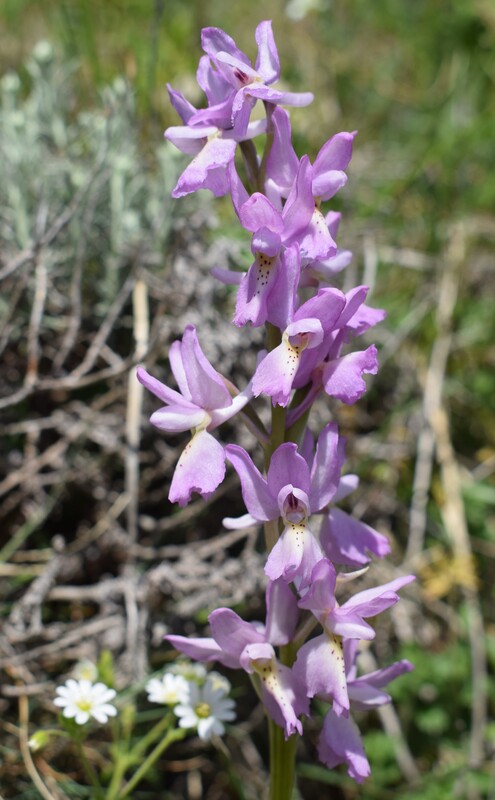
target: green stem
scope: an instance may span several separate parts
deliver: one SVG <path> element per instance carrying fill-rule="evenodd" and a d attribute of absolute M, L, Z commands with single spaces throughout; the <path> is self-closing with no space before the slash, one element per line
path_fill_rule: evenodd
<path fill-rule="evenodd" d="M 256 148 L 252 140 L 246 140 L 241 142 L 240 143 L 240 148 L 246 168 L 247 176 L 252 188 L 252 191 L 256 191 L 258 187 L 258 183 L 259 169 Z"/>
<path fill-rule="evenodd" d="M 270 759 L 270 800 L 291 800 L 293 795 L 295 776 L 295 755 L 298 737 L 297 735 L 293 735 L 287 740 L 284 739 L 284 730 L 269 719 Z"/>
<path fill-rule="evenodd" d="M 272 406 L 272 425 L 271 446 L 275 449 L 285 441 L 286 425 L 286 408 L 279 405 Z"/>
<path fill-rule="evenodd" d="M 151 729 L 135 746 L 130 752 L 129 757 L 131 761 L 143 755 L 151 743 L 161 736 L 172 724 L 173 720 L 173 715 L 169 713 L 160 719 Z"/>
<path fill-rule="evenodd" d="M 299 444 L 302 439 L 306 429 L 309 415 L 311 409 L 308 409 L 293 425 L 289 427 L 286 433 L 286 441 L 291 441 Z"/>
<path fill-rule="evenodd" d="M 274 140 L 274 132 L 272 120 L 272 115 L 276 106 L 263 100 L 265 109 L 267 121 L 267 130 L 265 144 L 263 153 L 259 169 L 258 180 L 258 189 L 261 193 L 265 193 L 265 188 L 266 168 L 267 162 Z"/>
<path fill-rule="evenodd" d="M 134 764 L 138 763 L 150 745 L 164 733 L 172 724 L 173 715 L 169 713 L 163 716 L 138 742 L 129 752 L 122 753 L 118 751 L 116 753 L 114 771 L 111 782 L 106 795 L 106 800 L 115 800 L 116 797 L 120 797 L 119 791 L 122 779 L 124 778 L 127 768 Z"/>
<path fill-rule="evenodd" d="M 312 615 L 308 615 L 308 616 L 297 630 L 292 640 L 291 644 L 296 654 L 298 650 L 305 642 L 318 623 L 318 620 Z"/>
<path fill-rule="evenodd" d="M 77 738 L 75 741 L 76 748 L 84 771 L 95 792 L 95 800 L 102 800 L 103 796 L 103 791 L 96 772 L 89 761 L 84 751 L 82 742 Z"/>
<path fill-rule="evenodd" d="M 279 536 L 279 526 L 278 519 L 274 520 L 271 520 L 265 523 L 264 524 L 265 545 L 268 553 L 270 553 L 273 548 L 278 540 Z"/>
<path fill-rule="evenodd" d="M 119 794 L 119 800 L 124 800 L 145 776 L 148 771 L 153 765 L 165 750 L 172 742 L 177 741 L 185 737 L 187 730 L 178 728 L 169 731 L 166 735 L 151 752 L 130 780 Z"/>
<path fill-rule="evenodd" d="M 269 438 L 265 426 L 254 409 L 252 408 L 250 404 L 247 404 L 239 413 L 244 422 L 250 431 L 262 446 L 266 446 Z"/>
<path fill-rule="evenodd" d="M 112 800 L 114 798 L 119 796 L 119 791 L 122 780 L 123 779 L 129 762 L 126 754 L 118 753 L 115 760 L 112 778 L 106 794 L 106 800 Z"/>

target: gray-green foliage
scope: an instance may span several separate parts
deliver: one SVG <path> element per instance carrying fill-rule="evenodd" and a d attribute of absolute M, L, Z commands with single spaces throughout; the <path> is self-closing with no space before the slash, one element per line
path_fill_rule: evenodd
<path fill-rule="evenodd" d="M 133 93 L 124 79 L 118 78 L 102 91 L 95 109 L 90 111 L 76 108 L 72 88 L 76 66 L 58 63 L 50 43 L 39 42 L 22 71 L 6 73 L 1 80 L 0 133 L 0 246 L 2 254 L 1 272 L 8 272 L 9 261 L 23 251 L 46 245 L 44 256 L 46 270 L 55 269 L 59 277 L 69 278 L 82 262 L 93 262 L 93 280 L 97 279 L 99 299 L 111 301 L 122 279 L 120 271 L 132 262 L 153 263 L 158 261 L 171 230 L 172 212 L 169 193 L 178 170 L 176 156 L 167 143 L 159 143 L 147 162 L 138 147 L 138 127 L 134 111 Z M 54 236 L 52 226 L 61 228 Z"/>

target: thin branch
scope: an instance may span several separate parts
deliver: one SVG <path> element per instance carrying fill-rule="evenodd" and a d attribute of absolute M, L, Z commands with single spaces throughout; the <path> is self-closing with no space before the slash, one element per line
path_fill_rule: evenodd
<path fill-rule="evenodd" d="M 28 742 L 29 738 L 28 728 L 29 724 L 29 709 L 27 696 L 21 694 L 18 701 L 19 705 L 19 719 L 20 723 L 19 734 L 19 741 L 21 754 L 29 776 L 40 793 L 45 800 L 60 800 L 60 798 L 68 800 L 66 795 L 57 791 L 57 796 L 53 795 L 49 790 L 43 781 L 37 770 L 31 755 Z"/>

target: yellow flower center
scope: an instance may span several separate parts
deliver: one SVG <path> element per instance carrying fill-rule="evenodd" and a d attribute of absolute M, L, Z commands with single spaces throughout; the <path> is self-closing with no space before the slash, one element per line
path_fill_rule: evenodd
<path fill-rule="evenodd" d="M 91 711 L 92 705 L 93 705 L 91 701 L 87 699 L 83 698 L 81 698 L 76 702 L 76 706 L 83 712 L 87 712 Z"/>
<path fill-rule="evenodd" d="M 207 718 L 211 716 L 211 708 L 209 704 L 205 702 L 199 702 L 195 707 L 195 712 L 197 717 L 203 719 Z"/>

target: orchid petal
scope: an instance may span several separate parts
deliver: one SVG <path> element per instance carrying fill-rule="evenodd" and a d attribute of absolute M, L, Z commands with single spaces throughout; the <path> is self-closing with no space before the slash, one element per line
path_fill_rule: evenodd
<path fill-rule="evenodd" d="M 245 229 L 254 233 L 262 228 L 266 227 L 276 233 L 281 234 L 284 229 L 284 221 L 281 214 L 263 194 L 256 192 L 241 206 L 239 213 L 240 221 Z"/>
<path fill-rule="evenodd" d="M 245 529 L 249 527 L 257 526 L 259 523 L 251 514 L 247 513 L 237 518 L 227 517 L 223 518 L 222 524 L 226 529 L 231 530 L 241 530 Z"/>
<path fill-rule="evenodd" d="M 181 351 L 185 375 L 192 400 L 200 407 L 206 409 L 218 409 L 225 408 L 231 405 L 232 401 L 230 394 L 221 375 L 213 368 L 201 349 L 194 326 L 188 325 L 184 332 Z"/>
<path fill-rule="evenodd" d="M 190 397 L 186 397 L 182 394 L 170 388 L 152 376 L 142 367 L 138 367 L 136 371 L 137 378 L 142 385 L 165 403 L 181 406 L 185 409 L 197 410 L 197 406 L 191 402 Z"/>
<path fill-rule="evenodd" d="M 150 422 L 159 429 L 171 433 L 178 433 L 193 429 L 201 425 L 209 418 L 207 414 L 203 409 L 193 408 L 188 408 L 182 405 L 170 405 L 157 410 L 150 416 Z"/>
<path fill-rule="evenodd" d="M 252 385 L 251 381 L 242 392 L 240 392 L 232 397 L 230 405 L 223 408 L 219 408 L 215 409 L 210 412 L 211 422 L 208 427 L 209 431 L 214 429 L 237 414 L 249 403 L 253 396 Z"/>
<path fill-rule="evenodd" d="M 218 127 L 210 125 L 203 125 L 198 127 L 182 126 L 172 126 L 166 129 L 164 133 L 164 137 L 180 150 L 185 153 L 191 155 L 197 155 L 203 148 L 206 145 L 208 137 L 218 133 Z"/>
<path fill-rule="evenodd" d="M 269 582 L 266 593 L 266 639 L 273 645 L 278 646 L 287 644 L 293 637 L 298 621 L 298 616 L 297 599 L 290 587 L 283 579 L 274 580 Z"/>
<path fill-rule="evenodd" d="M 171 104 L 180 117 L 183 123 L 187 124 L 191 116 L 196 112 L 196 108 L 186 99 L 182 93 L 172 88 L 170 84 L 167 83 L 167 88 Z"/>
<path fill-rule="evenodd" d="M 294 315 L 294 321 L 306 318 L 315 318 L 319 320 L 325 332 L 332 331 L 340 319 L 346 301 L 344 295 L 340 290 L 332 288 L 323 288 L 318 291 L 317 295 L 311 298 L 299 307 Z"/>
<path fill-rule="evenodd" d="M 298 368 L 301 354 L 298 348 L 293 348 L 287 339 L 267 354 L 258 366 L 253 379 L 253 392 L 256 397 L 263 393 L 272 398 L 273 405 L 288 406 L 293 381 Z"/>
<path fill-rule="evenodd" d="M 354 474 L 346 474 L 341 477 L 333 500 L 335 503 L 339 502 L 357 489 L 359 484 L 359 477 Z"/>
<path fill-rule="evenodd" d="M 362 285 L 350 290 L 345 296 L 346 305 L 338 321 L 339 328 L 341 328 L 348 324 L 351 319 L 358 311 L 364 302 L 369 291 L 369 287 Z"/>
<path fill-rule="evenodd" d="M 170 346 L 168 355 L 171 369 L 181 393 L 184 398 L 192 404 L 193 403 L 184 365 L 182 353 L 182 341 L 176 340 Z M 197 402 L 193 404 L 197 407 Z"/>
<path fill-rule="evenodd" d="M 255 69 L 248 63 L 247 59 L 241 59 L 227 52 L 218 52 L 216 56 L 216 63 L 220 71 L 225 78 L 234 88 L 239 89 L 244 88 L 252 82 L 257 80 L 259 77 Z M 236 107 L 234 103 L 233 110 Z"/>
<path fill-rule="evenodd" d="M 267 482 L 268 488 L 273 497 L 277 497 L 280 491 L 288 485 L 293 484 L 308 494 L 310 489 L 310 481 L 309 470 L 306 462 L 297 451 L 297 444 L 290 442 L 286 442 L 279 446 L 274 452 L 271 459 L 267 474 Z"/>
<path fill-rule="evenodd" d="M 333 278 L 350 264 L 353 256 L 351 251 L 343 250 L 337 250 L 336 254 L 330 258 L 313 262 L 305 268 L 305 272 L 319 281 L 330 283 L 333 282 Z"/>
<path fill-rule="evenodd" d="M 287 244 L 295 240 L 299 240 L 305 233 L 312 218 L 315 206 L 311 186 L 312 168 L 308 157 L 304 155 L 299 164 L 297 174 L 283 210 L 283 215 L 285 227 L 284 237 Z"/>
<path fill-rule="evenodd" d="M 226 195 L 229 191 L 229 184 L 227 176 L 227 167 L 234 159 L 236 144 L 233 140 L 216 137 L 205 142 L 204 146 L 193 159 L 181 175 L 172 193 L 173 197 L 178 198 L 200 189 L 209 189 L 217 198 Z"/>
<path fill-rule="evenodd" d="M 292 92 L 284 92 L 261 85 L 257 83 L 249 85 L 246 89 L 252 97 L 263 100 L 270 103 L 285 105 L 296 107 L 303 107 L 307 106 L 313 102 L 314 96 L 312 92 L 302 92 L 298 93 Z"/>
<path fill-rule="evenodd" d="M 316 615 L 327 615 L 336 607 L 335 592 L 337 575 L 333 564 L 328 560 L 323 558 L 317 563 L 312 572 L 310 584 L 308 589 L 301 598 L 298 603 L 299 608 L 310 610 Z"/>
<path fill-rule="evenodd" d="M 279 234 L 272 231 L 269 227 L 263 226 L 258 229 L 253 235 L 252 242 L 252 251 L 254 254 L 258 253 L 262 253 L 272 258 L 279 253 L 281 246 L 281 239 Z"/>
<path fill-rule="evenodd" d="M 289 193 L 297 173 L 299 161 L 292 145 L 290 119 L 288 113 L 280 107 L 276 107 L 272 115 L 272 121 L 274 137 L 267 160 L 266 169 L 268 178 L 273 181 L 281 195 L 286 197 Z"/>
<path fill-rule="evenodd" d="M 360 686 L 365 684 L 377 690 L 387 685 L 398 677 L 414 669 L 414 665 L 405 658 L 386 667 L 367 674 L 353 681 L 353 687 Z"/>
<path fill-rule="evenodd" d="M 238 290 L 234 323 L 239 327 L 250 321 L 256 327 L 266 322 L 269 314 L 268 304 L 271 292 L 277 281 L 277 277 L 280 270 L 280 261 L 279 257 L 271 258 L 259 253 L 247 273 L 242 279 Z"/>
<path fill-rule="evenodd" d="M 163 637 L 177 650 L 192 659 L 207 662 L 218 661 L 228 668 L 240 668 L 239 660 L 227 653 L 225 653 L 213 638 L 191 637 L 190 638 L 177 635 L 168 635 Z"/>
<path fill-rule="evenodd" d="M 308 697 L 318 695 L 333 701 L 333 709 L 338 716 L 347 716 L 349 709 L 349 701 L 342 646 L 338 637 L 324 633 L 305 643 L 298 652 L 296 661 L 292 669 L 298 678 L 305 684 Z"/>
<path fill-rule="evenodd" d="M 313 190 L 315 197 L 319 197 L 324 201 L 330 199 L 348 181 L 344 171 L 347 167 L 352 157 L 352 146 L 356 133 L 343 132 L 335 135 L 322 147 L 315 160 L 313 167 Z"/>
<path fill-rule="evenodd" d="M 219 267 L 215 267 L 211 269 L 211 274 L 225 285 L 239 285 L 243 277 L 243 273 L 238 271 L 230 270 Z"/>
<path fill-rule="evenodd" d="M 218 70 L 212 68 L 209 56 L 205 55 L 200 58 L 196 75 L 197 82 L 204 92 L 207 98 L 209 107 L 216 106 L 221 103 L 232 94 L 232 87 Z"/>
<path fill-rule="evenodd" d="M 354 566 L 366 565 L 370 559 L 370 553 L 382 558 L 389 554 L 391 549 L 387 538 L 362 521 L 356 519 L 339 509 L 333 507 L 323 519 L 320 531 L 320 539 L 322 547 L 329 559 L 338 564 L 348 564 Z"/>
<path fill-rule="evenodd" d="M 310 503 L 312 512 L 320 510 L 330 502 L 336 493 L 340 478 L 341 458 L 340 460 L 338 426 L 334 423 L 330 423 L 323 428 L 318 438 L 315 458 L 313 462 L 311 473 L 311 480 Z"/>
<path fill-rule="evenodd" d="M 212 58 L 216 58 L 219 52 L 226 52 L 238 59 L 244 63 L 249 64 L 248 58 L 237 46 L 234 40 L 223 30 L 215 27 L 204 27 L 201 32 L 201 45 L 204 52 Z"/>
<path fill-rule="evenodd" d="M 271 21 L 263 21 L 256 27 L 255 37 L 258 47 L 258 54 L 255 65 L 255 69 L 267 85 L 279 79 L 280 75 L 280 64 L 277 50 L 272 31 L 272 26 Z"/>
<path fill-rule="evenodd" d="M 348 611 L 345 606 L 340 608 L 335 608 L 327 618 L 325 623 L 329 630 L 339 636 L 351 639 L 370 640 L 374 639 L 376 635 L 374 629 L 363 620 L 359 612 Z"/>
<path fill-rule="evenodd" d="M 337 245 L 332 237 L 326 224 L 322 213 L 318 208 L 314 208 L 312 216 L 308 226 L 304 234 L 300 240 L 300 249 L 305 259 L 310 261 L 324 259 L 335 255 L 337 251 Z"/>
<path fill-rule="evenodd" d="M 206 431 L 202 430 L 194 435 L 183 451 L 176 466 L 170 487 L 169 496 L 170 502 L 178 502 L 180 506 L 185 506 L 189 501 L 193 492 L 197 492 L 206 499 L 212 494 L 223 480 L 225 475 L 224 449 L 220 443 Z"/>
<path fill-rule="evenodd" d="M 294 523 L 289 523 L 269 554 L 265 567 L 265 573 L 272 581 L 281 577 L 289 583 L 297 579 L 299 588 L 304 588 L 309 582 L 313 568 L 322 559 L 323 554 L 317 540 L 306 525 L 298 525 Z"/>
<path fill-rule="evenodd" d="M 231 118 L 233 98 L 235 93 L 232 88 L 229 94 L 217 103 L 198 110 L 192 115 L 188 122 L 191 127 L 199 127 L 211 125 L 222 131 L 231 129 Z"/>
<path fill-rule="evenodd" d="M 270 289 L 267 311 L 267 320 L 282 330 L 286 327 L 293 315 L 300 275 L 300 256 L 298 244 L 294 244 L 282 251 L 279 259 L 280 267 L 277 271 Z"/>
<path fill-rule="evenodd" d="M 378 367 L 376 346 L 372 345 L 367 350 L 354 352 L 340 358 L 327 362 L 323 372 L 323 383 L 326 393 L 340 400 L 348 405 L 355 403 L 363 395 L 367 387 L 362 375 L 366 373 L 376 374 Z"/>
<path fill-rule="evenodd" d="M 361 615 L 367 617 L 372 617 L 398 602 L 399 598 L 397 591 L 415 580 L 415 576 L 411 575 L 407 575 L 395 579 L 383 585 L 359 592 L 351 597 L 340 609 L 356 611 Z"/>
<path fill-rule="evenodd" d="M 232 610 L 227 608 L 220 608 L 213 611 L 208 617 L 213 637 L 223 651 L 233 658 L 239 659 L 239 664 L 243 652 L 247 645 L 251 644 L 266 643 L 266 637 L 255 628 L 252 624 L 245 621 Z"/>
<path fill-rule="evenodd" d="M 245 655 L 250 658 L 252 670 L 258 674 L 261 680 L 262 702 L 268 714 L 274 722 L 284 729 L 285 739 L 297 732 L 302 735 L 302 726 L 298 718 L 298 714 L 309 714 L 309 705 L 302 686 L 292 670 L 281 664 L 275 659 L 274 654 L 270 659 L 267 645 L 251 645 L 246 648 Z"/>
<path fill-rule="evenodd" d="M 348 322 L 346 328 L 352 336 L 356 336 L 360 335 L 370 328 L 381 322 L 387 315 L 386 310 L 374 308 L 368 306 L 363 303 L 361 306 Z"/>
<path fill-rule="evenodd" d="M 241 446 L 228 444 L 225 449 L 225 454 L 239 475 L 244 502 L 249 513 L 257 520 L 262 522 L 278 518 L 279 514 L 277 502 L 270 492 L 266 481 L 254 464 L 246 451 Z"/>
<path fill-rule="evenodd" d="M 358 727 L 351 718 L 338 717 L 330 708 L 325 718 L 321 735 L 319 740 L 318 753 L 320 759 L 330 770 L 342 763 L 347 764 L 349 776 L 360 783 L 371 774 L 370 766 L 365 753 Z"/>

